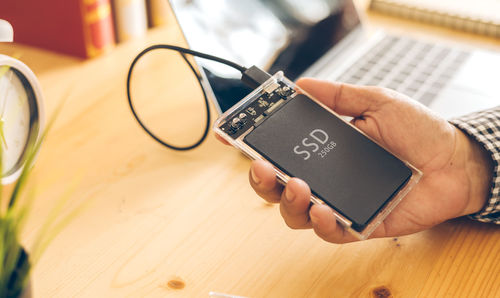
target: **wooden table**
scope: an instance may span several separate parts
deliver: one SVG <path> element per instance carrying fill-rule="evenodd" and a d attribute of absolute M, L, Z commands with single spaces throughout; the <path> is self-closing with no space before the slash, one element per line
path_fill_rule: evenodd
<path fill-rule="evenodd" d="M 132 117 L 126 102 L 125 79 L 131 59 L 146 45 L 161 42 L 182 44 L 182 37 L 175 25 L 150 31 L 147 37 L 118 46 L 112 53 L 92 60 L 84 61 L 20 45 L 0 44 L 0 52 L 12 55 L 17 53 L 37 74 L 42 82 L 49 119 L 60 102 L 66 102 L 43 147 L 32 177 L 38 191 L 36 206 L 23 237 L 28 246 L 57 198 L 68 188 L 72 194 L 67 209 L 82 205 L 86 208 L 54 240 L 36 267 L 32 279 L 34 297 L 162 297 L 166 296 L 207 297 L 210 291 L 253 297 L 356 297 L 390 293 L 397 297 L 500 297 L 500 230 L 496 226 L 460 219 L 449 221 L 430 230 L 409 236 L 341 245 L 325 243 L 309 231 L 293 231 L 285 226 L 276 207 L 265 203 L 254 194 L 247 182 L 249 161 L 236 151 L 217 142 L 212 136 L 198 149 L 183 153 L 166 150 L 145 134 Z M 193 77 L 177 54 L 157 53 L 148 57 L 138 66 L 133 85 L 135 98 L 141 114 L 161 136 L 186 144 L 198 136 L 204 120 L 201 94 Z M 363 14 L 369 28 L 396 28 L 432 39 L 445 39 L 499 50 L 500 41 L 368 13 Z"/>

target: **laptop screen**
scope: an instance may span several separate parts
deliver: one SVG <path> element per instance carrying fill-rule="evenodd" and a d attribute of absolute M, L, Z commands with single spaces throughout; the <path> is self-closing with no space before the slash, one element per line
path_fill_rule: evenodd
<path fill-rule="evenodd" d="M 295 80 L 330 49 L 359 25 L 359 18 L 351 0 L 209 0 L 169 0 L 189 46 L 193 49 L 228 59 L 247 67 L 255 65 L 264 69 L 273 74 L 282 69 L 289 79 Z M 240 82 L 241 73 L 224 65 L 203 59 L 195 59 L 209 83 L 220 111 L 224 112 L 252 91 Z"/>

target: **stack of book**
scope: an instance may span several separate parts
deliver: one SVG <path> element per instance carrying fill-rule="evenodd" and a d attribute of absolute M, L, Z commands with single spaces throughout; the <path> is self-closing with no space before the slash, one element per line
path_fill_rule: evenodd
<path fill-rule="evenodd" d="M 165 24 L 169 17 L 169 7 L 168 0 L 33 0 L 18 0 L 14 1 L 1 1 L 0 8 L 0 19 L 6 20 L 12 24 L 14 31 L 14 41 L 84 58 L 89 58 L 97 56 L 110 50 L 118 43 L 126 41 L 132 38 L 143 36 L 149 28 Z"/>
<path fill-rule="evenodd" d="M 395 16 L 446 27 L 472 33 L 490 36 L 496 38 L 500 38 L 500 1 L 498 0 L 430 0 L 371 0 L 370 4 L 370 8 L 375 11 Z"/>

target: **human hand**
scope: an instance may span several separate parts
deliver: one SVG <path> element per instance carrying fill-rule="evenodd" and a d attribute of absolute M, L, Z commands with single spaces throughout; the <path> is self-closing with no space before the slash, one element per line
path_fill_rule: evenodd
<path fill-rule="evenodd" d="M 492 168 L 491 161 L 486 153 L 478 144 L 452 125 L 422 105 L 395 91 L 376 87 L 361 87 L 352 85 L 326 82 L 313 79 L 301 79 L 296 83 L 304 90 L 339 114 L 354 117 L 351 123 L 364 132 L 380 144 L 421 170 L 424 174 L 421 180 L 375 231 L 370 237 L 384 237 L 404 235 L 424 230 L 448 219 L 477 212 L 481 209 L 487 199 L 491 178 Z M 356 241 L 355 237 L 346 231 L 336 222 L 333 211 L 326 205 L 310 205 L 310 189 L 305 182 L 297 178 L 292 178 L 285 187 L 278 183 L 274 170 L 269 163 L 262 161 L 253 161 L 250 172 L 250 183 L 258 195 L 270 202 L 280 204 L 280 212 L 287 225 L 294 229 L 313 228 L 317 235 L 327 241 L 337 243 Z"/>

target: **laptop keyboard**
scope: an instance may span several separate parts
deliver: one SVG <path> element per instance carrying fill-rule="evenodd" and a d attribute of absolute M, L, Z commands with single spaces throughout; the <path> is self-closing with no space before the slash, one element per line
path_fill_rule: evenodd
<path fill-rule="evenodd" d="M 428 43 L 407 38 L 392 36 L 386 36 L 361 58 L 348 68 L 337 80 L 352 84 L 381 86 L 396 90 L 417 100 L 428 106 L 437 96 L 469 56 L 471 53 L 437 44 Z"/>

